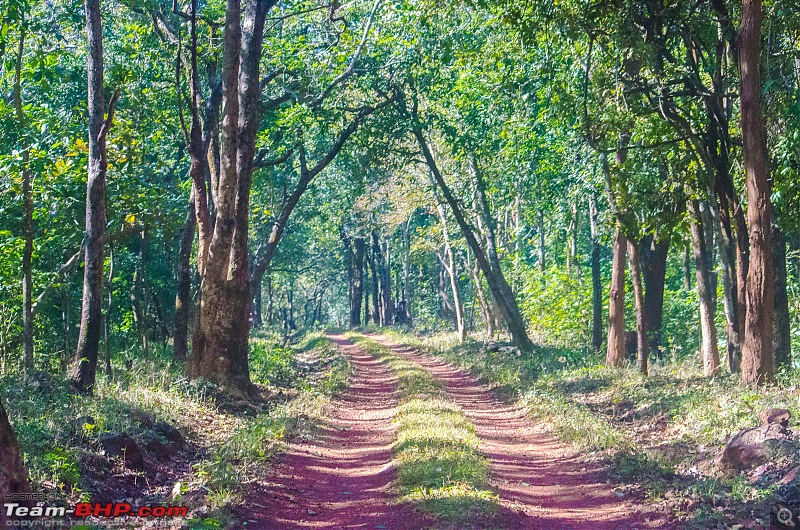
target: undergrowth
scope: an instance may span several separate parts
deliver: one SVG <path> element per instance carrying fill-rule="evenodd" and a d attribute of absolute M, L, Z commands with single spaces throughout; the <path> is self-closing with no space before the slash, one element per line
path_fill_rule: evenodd
<path fill-rule="evenodd" d="M 108 433 L 127 433 L 142 443 L 149 421 L 165 422 L 178 428 L 192 446 L 195 457 L 192 471 L 170 490 L 181 496 L 193 491 L 201 493 L 204 515 L 188 521 L 191 528 L 222 527 L 231 523 L 228 507 L 240 501 L 242 491 L 258 474 L 280 448 L 283 440 L 314 429 L 322 416 L 322 408 L 328 397 L 344 388 L 351 367 L 331 342 L 319 334 L 310 334 L 297 346 L 282 346 L 279 337 L 261 336 L 251 340 L 251 378 L 266 401 L 255 406 L 232 401 L 209 382 L 188 380 L 182 364 L 173 362 L 169 349 L 158 349 L 145 360 L 129 352 L 121 352 L 113 359 L 113 377 L 98 373 L 94 396 L 73 395 L 63 379 L 41 373 L 36 386 L 22 384 L 12 373 L 0 380 L 0 396 L 5 402 L 15 432 L 21 444 L 33 487 L 39 491 L 63 493 L 70 501 L 90 501 L 97 482 L 105 480 L 113 463 L 102 456 L 100 438 Z M 133 471 L 143 479 L 152 480 L 145 471 Z"/>
<path fill-rule="evenodd" d="M 352 334 L 348 337 L 367 352 L 386 363 L 397 376 L 402 398 L 396 418 L 397 438 L 393 447 L 396 465 L 395 485 L 402 500 L 413 503 L 443 522 L 464 528 L 478 516 L 494 514 L 497 509 L 497 497 L 488 486 L 488 462 L 478 449 L 479 441 L 474 428 L 461 409 L 447 397 L 442 385 L 428 372 L 413 362 L 404 359 L 385 347 L 360 335 Z"/>

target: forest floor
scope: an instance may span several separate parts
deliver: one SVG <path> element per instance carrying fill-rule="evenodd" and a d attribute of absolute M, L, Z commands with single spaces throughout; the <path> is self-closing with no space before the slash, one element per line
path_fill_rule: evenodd
<path fill-rule="evenodd" d="M 604 470 L 536 424 L 520 406 L 502 400 L 470 374 L 432 356 L 381 335 L 351 336 L 330 335 L 353 367 L 347 392 L 326 405 L 328 421 L 318 437 L 306 437 L 289 444 L 286 453 L 278 459 L 263 487 L 250 493 L 251 506 L 239 513 L 250 529 L 329 528 L 421 529 L 434 528 L 563 529 L 636 529 L 673 527 L 668 517 L 644 506 L 639 498 L 614 488 Z"/>

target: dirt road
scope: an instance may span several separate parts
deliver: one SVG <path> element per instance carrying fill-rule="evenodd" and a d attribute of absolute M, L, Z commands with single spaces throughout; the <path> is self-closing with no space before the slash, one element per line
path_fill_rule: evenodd
<path fill-rule="evenodd" d="M 329 405 L 328 421 L 320 437 L 293 442 L 276 464 L 265 488 L 250 500 L 253 504 L 240 514 L 249 529 L 304 529 L 308 528 L 414 530 L 443 527 L 407 505 L 398 503 L 391 494 L 390 486 L 393 476 L 391 445 L 394 439 L 393 419 L 398 402 L 396 379 L 387 367 L 340 335 L 329 335 L 353 365 L 353 372 L 347 391 Z M 371 335 L 373 339 L 429 371 L 444 384 L 447 392 L 473 423 L 481 442 L 480 449 L 490 462 L 491 483 L 500 498 L 501 512 L 489 522 L 476 522 L 476 528 L 510 529 L 581 530 L 668 528 L 673 527 L 658 514 L 646 512 L 636 501 L 620 495 L 607 483 L 601 471 L 537 426 L 520 407 L 499 401 L 472 376 L 438 359 L 401 345 L 379 335 Z"/>

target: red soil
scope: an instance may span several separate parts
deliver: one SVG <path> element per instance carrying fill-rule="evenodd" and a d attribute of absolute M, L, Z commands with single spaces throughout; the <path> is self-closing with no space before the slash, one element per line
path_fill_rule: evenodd
<path fill-rule="evenodd" d="M 340 335 L 329 335 L 353 365 L 353 373 L 348 391 L 330 404 L 328 422 L 318 439 L 292 442 L 286 453 L 276 464 L 263 486 L 252 492 L 244 506 L 237 511 L 237 519 L 246 523 L 245 529 L 359 528 L 364 529 L 420 530 L 442 526 L 409 507 L 394 500 L 389 489 L 393 474 L 391 448 L 395 433 L 392 423 L 398 401 L 396 379 L 387 367 Z M 474 424 L 481 443 L 480 448 L 490 461 L 491 485 L 500 497 L 501 510 L 491 519 L 473 521 L 472 528 L 552 530 L 626 530 L 675 527 L 662 515 L 649 511 L 634 499 L 618 495 L 606 482 L 602 470 L 595 464 L 586 462 L 569 447 L 559 442 L 532 421 L 521 407 L 499 401 L 472 376 L 438 359 L 397 344 L 376 334 L 373 339 L 426 369 L 443 382 L 448 393 Z"/>
<path fill-rule="evenodd" d="M 381 335 L 372 335 L 373 339 L 426 369 L 444 384 L 448 394 L 461 408 L 474 425 L 480 441 L 480 450 L 490 461 L 491 482 L 504 509 L 488 527 L 510 529 L 594 530 L 615 529 L 675 528 L 663 515 L 649 510 L 635 499 L 619 495 L 605 481 L 604 473 L 596 464 L 588 463 L 570 447 L 558 441 L 532 421 L 520 406 L 501 402 L 472 376 L 439 359 L 395 343 Z"/>
<path fill-rule="evenodd" d="M 251 493 L 236 518 L 247 523 L 244 529 L 340 529 L 349 528 L 407 530 L 418 530 L 429 526 L 423 515 L 415 512 L 409 506 L 396 503 L 388 489 L 393 477 L 391 446 L 394 440 L 393 418 L 398 400 L 396 379 L 385 365 L 339 335 L 328 335 L 347 357 L 354 369 L 346 393 L 331 403 L 328 410 L 328 422 L 315 440 L 295 440 L 276 464 L 262 489 Z"/>

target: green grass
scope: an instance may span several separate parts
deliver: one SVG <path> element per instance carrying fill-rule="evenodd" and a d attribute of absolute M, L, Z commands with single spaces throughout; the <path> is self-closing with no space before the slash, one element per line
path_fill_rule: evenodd
<path fill-rule="evenodd" d="M 601 358 L 576 351 L 541 348 L 531 357 L 517 356 L 511 348 L 489 353 L 481 341 L 470 339 L 461 345 L 454 334 L 441 334 L 422 338 L 396 333 L 398 340 L 440 356 L 478 375 L 489 386 L 517 399 L 560 438 L 604 461 L 617 481 L 639 489 L 653 502 L 662 502 L 667 497 L 678 500 L 673 511 L 693 529 L 745 520 L 752 512 L 767 509 L 777 490 L 774 482 L 780 477 L 752 480 L 743 476 L 728 478 L 716 475 L 711 461 L 725 442 L 742 429 L 758 425 L 758 414 L 766 407 L 788 408 L 795 424 L 800 416 L 800 395 L 795 391 L 800 369 L 779 374 L 779 384 L 767 389 L 746 389 L 739 386 L 738 376 L 724 373 L 711 378 L 703 377 L 699 358 L 691 356 L 652 366 L 650 377 L 642 378 L 632 366 L 616 369 L 604 368 Z M 800 460 L 780 464 L 786 470 Z"/>
<path fill-rule="evenodd" d="M 395 487 L 401 499 L 412 503 L 445 523 L 464 528 L 478 516 L 486 516 L 497 512 L 497 497 L 488 485 L 488 462 L 478 449 L 479 442 L 474 427 L 457 405 L 448 398 L 440 382 L 420 366 L 399 356 L 387 348 L 360 335 L 350 334 L 349 338 L 363 349 L 385 362 L 397 376 L 402 398 L 396 418 L 397 437 L 393 448 L 396 466 Z"/>
<path fill-rule="evenodd" d="M 203 491 L 211 511 L 206 514 L 207 527 L 223 527 L 230 522 L 229 506 L 240 500 L 243 486 L 261 474 L 284 440 L 315 429 L 323 419 L 323 408 L 326 400 L 344 387 L 350 372 L 350 366 L 332 343 L 319 334 L 310 334 L 296 347 L 281 346 L 280 337 L 260 336 L 251 340 L 251 377 L 270 401 L 264 405 L 240 410 L 210 383 L 187 380 L 182 365 L 172 362 L 169 351 L 157 350 L 146 360 L 121 351 L 115 358 L 113 379 L 99 373 L 94 397 L 72 395 L 63 379 L 54 376 L 45 388 L 25 386 L 12 374 L 0 380 L 0 396 L 6 404 L 15 432 L 19 438 L 34 487 L 38 490 L 64 492 L 73 501 L 91 499 L 92 482 L 104 480 L 111 472 L 107 469 L 87 468 L 85 462 L 96 462 L 100 459 L 98 441 L 103 434 L 125 432 L 137 439 L 143 428 L 139 420 L 142 413 L 175 426 L 192 442 L 201 448 L 202 459 L 195 462 L 192 473 L 182 479 L 181 492 Z M 201 519 L 193 523 L 203 527 Z"/>

